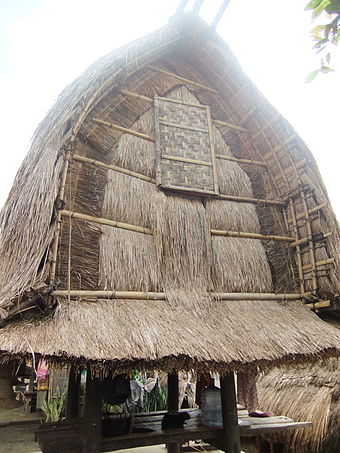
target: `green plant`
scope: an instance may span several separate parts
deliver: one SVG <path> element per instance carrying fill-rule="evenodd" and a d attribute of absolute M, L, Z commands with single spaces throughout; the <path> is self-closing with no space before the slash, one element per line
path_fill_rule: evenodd
<path fill-rule="evenodd" d="M 62 393 L 61 394 L 58 388 L 55 395 L 53 395 L 49 401 L 44 401 L 42 405 L 42 410 L 45 416 L 45 422 L 56 422 L 61 421 L 63 417 L 65 412 L 66 404 L 66 398 L 67 400 L 66 392 Z"/>
<path fill-rule="evenodd" d="M 149 412 L 165 410 L 167 409 L 167 388 L 160 387 L 158 383 L 157 383 L 150 393 L 145 392 L 144 399 L 144 403 L 143 412 Z"/>

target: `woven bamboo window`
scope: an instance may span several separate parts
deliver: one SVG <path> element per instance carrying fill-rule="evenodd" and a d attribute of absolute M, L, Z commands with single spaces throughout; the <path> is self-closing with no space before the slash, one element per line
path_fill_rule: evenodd
<path fill-rule="evenodd" d="M 218 194 L 215 157 L 211 136 L 211 119 L 209 106 L 192 104 L 165 98 L 156 97 L 154 101 L 155 113 L 156 148 L 156 182 L 161 188 L 189 192 L 196 192 L 201 194 L 212 195 Z"/>

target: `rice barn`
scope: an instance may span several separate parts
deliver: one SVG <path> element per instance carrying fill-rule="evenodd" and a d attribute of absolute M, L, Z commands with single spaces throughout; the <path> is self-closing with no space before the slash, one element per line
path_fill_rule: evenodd
<path fill-rule="evenodd" d="M 278 366 L 293 366 L 339 356 L 340 332 L 320 319 L 315 311 L 335 312 L 339 307 L 339 228 L 315 162 L 306 145 L 290 125 L 259 92 L 246 75 L 224 41 L 194 13 L 178 14 L 163 28 L 109 54 L 92 65 L 62 93 L 36 131 L 29 152 L 20 169 L 1 215 L 0 346 L 2 363 L 17 363 L 29 358 L 44 358 L 51 364 L 70 367 L 69 399 L 73 420 L 49 436 L 66 447 L 67 436 L 77 439 L 79 452 L 96 452 L 164 442 L 171 453 L 177 452 L 182 441 L 206 438 L 226 452 L 240 452 L 239 435 L 249 435 L 248 427 L 238 427 L 233 373 L 253 374 Z M 220 373 L 221 381 L 223 428 L 186 430 L 175 433 L 111 439 L 100 438 L 102 377 L 136 370 L 168 372 L 168 411 L 178 411 L 178 372 Z M 85 412 L 80 424 L 77 411 L 79 390 L 74 376 L 85 367 L 87 374 Z M 261 434 L 256 427 L 251 434 Z"/>

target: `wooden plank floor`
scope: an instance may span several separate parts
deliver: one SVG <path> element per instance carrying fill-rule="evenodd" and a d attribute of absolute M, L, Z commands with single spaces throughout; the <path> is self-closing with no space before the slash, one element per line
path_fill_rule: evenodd
<path fill-rule="evenodd" d="M 107 452 L 113 450 L 161 444 L 172 442 L 186 442 L 191 440 L 208 439 L 212 442 L 219 439 L 223 438 L 223 432 L 221 427 L 208 427 L 201 424 L 200 419 L 200 410 L 188 410 L 191 418 L 187 421 L 183 428 L 161 430 L 161 421 L 165 412 L 158 412 L 150 414 L 136 414 L 134 422 L 134 428 L 143 428 L 153 431 L 147 432 L 135 432 L 115 437 L 102 438 L 102 451 Z M 285 416 L 278 416 L 263 418 L 249 417 L 247 410 L 238 410 L 240 433 L 241 437 L 254 436 L 263 433 L 279 431 L 287 429 L 297 429 L 308 426 L 312 426 L 310 422 L 297 422 Z"/>

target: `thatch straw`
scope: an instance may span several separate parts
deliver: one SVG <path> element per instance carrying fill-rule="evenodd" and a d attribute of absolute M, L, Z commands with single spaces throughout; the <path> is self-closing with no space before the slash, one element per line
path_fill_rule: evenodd
<path fill-rule="evenodd" d="M 298 363 L 299 361 L 310 360 L 323 351 L 332 354 L 334 342 L 340 340 L 340 335 L 329 326 L 303 307 L 301 302 L 289 302 L 289 310 L 277 301 L 216 301 L 208 314 L 197 309 L 185 317 L 184 324 L 178 321 L 184 317 L 183 308 L 164 301 L 105 300 L 96 302 L 74 301 L 69 302 L 61 300 L 61 306 L 52 319 L 14 323 L 0 330 L 0 350 L 9 349 L 14 355 L 29 354 L 28 343 L 37 354 L 43 354 L 55 361 L 88 360 L 96 367 L 115 366 L 115 371 L 139 369 L 185 370 L 196 369 L 200 371 L 210 368 L 219 371 L 231 369 L 240 370 L 255 367 L 265 368 L 276 362 Z"/>
<path fill-rule="evenodd" d="M 307 366 L 300 366 L 295 369 L 274 369 L 268 374 L 260 378 L 258 385 L 259 400 L 262 407 L 290 417 L 297 421 L 303 421 L 308 420 L 314 422 L 311 429 L 292 432 L 277 436 L 281 440 L 289 445 L 289 452 L 294 453 L 334 453 L 340 449 L 340 410 L 339 397 L 340 393 L 339 370 L 339 360 L 334 359 Z"/>

